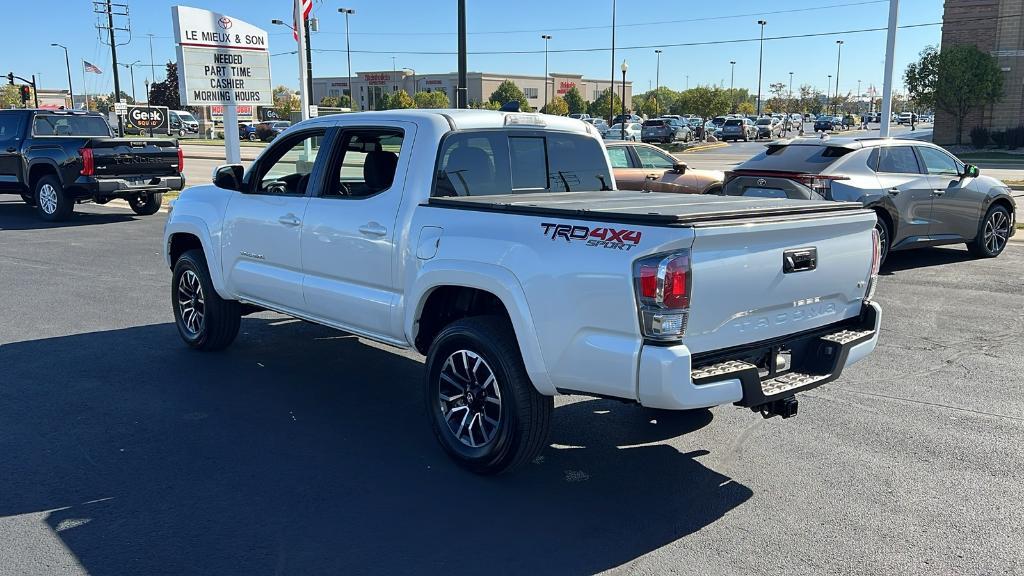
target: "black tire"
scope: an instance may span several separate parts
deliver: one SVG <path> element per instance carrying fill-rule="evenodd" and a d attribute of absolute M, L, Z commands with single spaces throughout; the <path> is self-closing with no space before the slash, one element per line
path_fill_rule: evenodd
<path fill-rule="evenodd" d="M 36 206 L 36 202 L 34 196 L 35 195 L 23 193 L 20 196 L 24 203 L 32 207 Z"/>
<path fill-rule="evenodd" d="M 879 235 L 880 247 L 880 254 L 879 265 L 884 264 L 888 255 L 892 237 L 891 231 L 889 226 L 885 219 L 881 215 L 876 213 L 876 223 L 875 228 Z"/>
<path fill-rule="evenodd" d="M 507 320 L 492 316 L 466 318 L 453 322 L 440 332 L 428 350 L 424 400 L 428 417 L 435 435 L 446 453 L 461 466 L 476 473 L 490 475 L 513 471 L 532 461 L 547 444 L 554 398 L 538 393 L 527 375 L 512 328 Z M 477 421 L 481 443 L 477 444 L 473 428 Z M 494 377 L 492 385 L 484 386 L 491 379 L 483 377 L 489 373 Z M 492 425 L 489 437 L 485 425 Z M 471 415 L 469 426 L 465 426 L 466 418 Z M 473 369 L 465 369 L 472 360 Z"/>
<path fill-rule="evenodd" d="M 247 138 L 249 141 L 254 142 L 258 140 L 258 138 L 255 133 L 250 133 Z"/>
<path fill-rule="evenodd" d="M 152 193 L 147 195 L 140 194 L 133 196 L 127 198 L 127 201 L 133 212 L 139 215 L 151 215 L 156 213 L 161 208 L 163 193 Z"/>
<path fill-rule="evenodd" d="M 1005 248 L 1011 231 L 1012 219 L 1008 210 L 1003 205 L 993 205 L 986 213 L 985 217 L 981 221 L 976 239 L 966 244 L 972 255 L 981 258 L 993 258 L 999 255 Z"/>
<path fill-rule="evenodd" d="M 74 200 L 67 197 L 58 178 L 52 174 L 41 177 L 34 185 L 34 199 L 38 215 L 44 220 L 53 222 L 66 220 L 72 214 L 74 207 Z"/>
<path fill-rule="evenodd" d="M 197 349 L 210 351 L 223 349 L 230 345 L 236 337 L 240 328 L 241 310 L 239 302 L 220 298 L 213 286 L 203 252 L 197 248 L 186 252 L 174 263 L 171 288 L 171 301 L 175 319 L 179 334 L 186 344 Z"/>

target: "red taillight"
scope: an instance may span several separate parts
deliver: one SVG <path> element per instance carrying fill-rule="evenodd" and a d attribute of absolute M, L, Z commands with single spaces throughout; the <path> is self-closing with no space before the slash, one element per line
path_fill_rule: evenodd
<path fill-rule="evenodd" d="M 657 284 L 658 280 L 657 275 L 658 269 L 657 265 L 641 264 L 639 270 L 640 294 L 642 298 L 654 300 L 657 296 Z"/>
<path fill-rule="evenodd" d="M 184 165 L 184 161 L 183 150 L 179 147 L 177 151 L 178 166 L 177 167 L 179 173 L 183 173 Z"/>
<path fill-rule="evenodd" d="M 662 341 L 677 341 L 682 338 L 687 322 L 692 279 L 688 250 L 666 254 L 657 255 L 638 260 L 634 265 L 634 275 L 642 333 L 647 338 Z"/>
<path fill-rule="evenodd" d="M 682 257 L 678 257 L 668 262 L 666 267 L 664 283 L 663 303 L 666 308 L 687 308 L 689 305 L 689 288 L 687 282 L 689 266 L 688 258 Z"/>
<path fill-rule="evenodd" d="M 95 169 L 93 151 L 87 147 L 79 150 L 80 155 L 82 159 L 82 168 L 80 172 L 82 176 L 91 176 L 95 174 Z"/>

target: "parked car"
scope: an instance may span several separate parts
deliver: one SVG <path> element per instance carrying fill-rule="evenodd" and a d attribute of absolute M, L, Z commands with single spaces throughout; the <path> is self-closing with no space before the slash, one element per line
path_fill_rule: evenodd
<path fill-rule="evenodd" d="M 671 143 L 677 140 L 688 142 L 692 139 L 692 133 L 689 126 L 674 118 L 660 118 L 647 120 L 642 124 L 641 137 L 642 142 L 650 142 Z"/>
<path fill-rule="evenodd" d="M 774 144 L 727 174 L 724 189 L 726 195 L 819 199 L 858 202 L 875 211 L 883 261 L 890 251 L 946 244 L 965 243 L 975 256 L 997 257 L 1014 231 L 1016 207 L 1008 187 L 996 179 L 980 175 L 978 167 L 965 164 L 939 146 L 915 140 L 834 138 L 829 140 L 803 139 Z"/>
<path fill-rule="evenodd" d="M 181 136 L 188 134 L 197 134 L 199 131 L 199 122 L 190 112 L 179 110 L 168 110 L 168 119 L 171 132 Z"/>
<path fill-rule="evenodd" d="M 266 142 L 273 140 L 284 131 L 288 129 L 291 125 L 291 121 L 268 121 L 256 124 L 256 131 L 259 140 Z"/>
<path fill-rule="evenodd" d="M 238 164 L 216 168 L 213 185 L 194 186 L 183 193 L 168 216 L 161 244 L 171 273 L 169 299 L 177 331 L 187 346 L 202 350 L 224 349 L 238 336 L 243 313 L 272 310 L 426 356 L 422 394 L 395 387 L 392 394 L 422 397 L 430 432 L 457 463 L 477 473 L 496 474 L 530 464 L 547 445 L 555 394 L 584 394 L 615 398 L 657 409 L 684 410 L 736 404 L 768 416 L 795 417 L 798 393 L 829 383 L 876 348 L 881 312 L 872 297 L 877 280 L 874 215 L 853 204 L 616 191 L 603 145 L 581 122 L 555 116 L 479 110 L 393 110 L 317 117 L 296 125 L 268 146 L 246 171 Z"/>
<path fill-rule="evenodd" d="M 256 124 L 251 124 L 239 123 L 239 136 L 242 141 L 255 141 L 259 140 L 258 132 Z"/>
<path fill-rule="evenodd" d="M 776 118 L 764 117 L 757 120 L 755 124 L 757 130 L 756 139 L 765 138 L 771 139 L 775 138 L 781 134 L 781 124 Z"/>
<path fill-rule="evenodd" d="M 697 194 L 720 194 L 724 175 L 721 171 L 690 169 L 685 163 L 659 148 L 650 144 L 626 142 L 607 142 L 606 149 L 618 189 Z"/>
<path fill-rule="evenodd" d="M 613 125 L 622 123 L 624 118 L 628 123 L 641 123 L 645 120 L 639 116 L 635 114 L 629 114 L 625 115 L 621 114 L 614 117 L 612 124 Z"/>
<path fill-rule="evenodd" d="M 639 141 L 642 136 L 642 126 L 640 123 L 632 122 L 623 126 L 623 124 L 613 124 L 602 137 L 607 140 L 616 140 Z"/>
<path fill-rule="evenodd" d="M 813 128 L 815 132 L 832 132 L 841 129 L 842 125 L 841 122 L 837 122 L 836 117 L 822 115 L 817 117 L 814 123 Z"/>
<path fill-rule="evenodd" d="M 747 141 L 757 139 L 757 129 L 751 119 L 745 118 L 728 118 L 723 124 L 720 139 L 723 141 L 738 140 Z"/>
<path fill-rule="evenodd" d="M 572 118 L 582 120 L 586 120 L 592 117 L 588 114 L 584 113 L 573 113 L 568 115 L 569 118 Z"/>
<path fill-rule="evenodd" d="M 606 134 L 609 129 L 609 127 L 605 120 L 601 118 L 595 118 L 591 117 L 583 120 L 585 122 L 592 124 L 598 131 L 602 137 Z"/>
<path fill-rule="evenodd" d="M 25 203 L 35 207 L 40 218 L 49 221 L 61 221 L 70 217 L 76 203 L 91 202 L 104 204 L 115 198 L 125 199 L 137 215 L 152 215 L 160 209 L 164 192 L 183 189 L 183 154 L 174 138 L 114 138 L 106 120 L 101 114 L 75 110 L 0 109 L 0 193 L 19 194 Z"/>
<path fill-rule="evenodd" d="M 915 123 L 919 121 L 918 114 L 909 112 L 904 112 L 899 115 L 897 121 L 898 125 L 910 125 L 912 122 Z"/>

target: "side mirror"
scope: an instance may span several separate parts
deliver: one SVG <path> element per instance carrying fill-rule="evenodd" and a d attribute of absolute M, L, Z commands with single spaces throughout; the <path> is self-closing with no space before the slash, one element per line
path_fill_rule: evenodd
<path fill-rule="evenodd" d="M 220 188 L 235 191 L 241 191 L 243 176 L 243 166 L 240 164 L 227 164 L 218 166 L 214 170 L 212 180 L 214 185 Z"/>
<path fill-rule="evenodd" d="M 980 170 L 976 165 L 966 164 L 964 170 L 964 177 L 977 178 L 980 174 Z"/>
<path fill-rule="evenodd" d="M 673 165 L 673 171 L 679 174 L 684 174 L 688 168 L 687 164 L 683 162 L 678 162 Z"/>

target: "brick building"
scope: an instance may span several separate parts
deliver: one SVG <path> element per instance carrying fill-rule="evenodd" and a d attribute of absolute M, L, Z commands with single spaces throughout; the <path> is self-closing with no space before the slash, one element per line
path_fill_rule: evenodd
<path fill-rule="evenodd" d="M 1003 130 L 1024 124 L 1024 16 L 1024 0 L 945 0 L 941 46 L 974 45 L 979 49 L 996 57 L 1004 75 L 1004 95 L 1001 101 L 969 113 L 963 124 L 963 142 L 968 141 L 970 129 L 981 125 L 994 130 Z M 936 110 L 933 140 L 941 145 L 956 142 L 955 121 L 951 115 L 940 110 Z"/>

